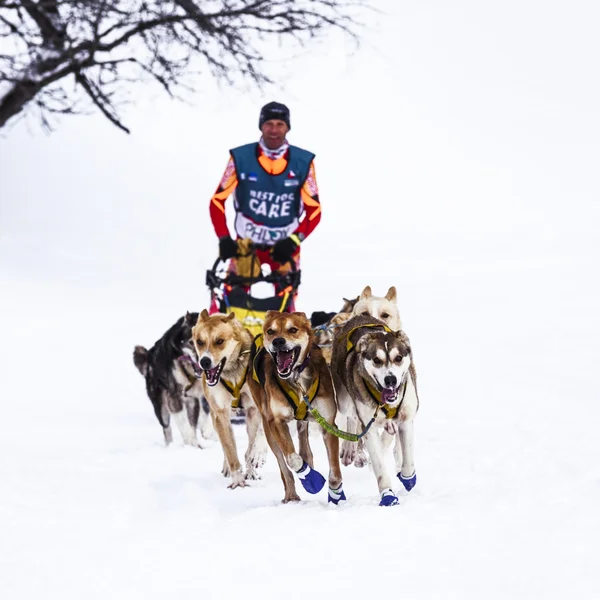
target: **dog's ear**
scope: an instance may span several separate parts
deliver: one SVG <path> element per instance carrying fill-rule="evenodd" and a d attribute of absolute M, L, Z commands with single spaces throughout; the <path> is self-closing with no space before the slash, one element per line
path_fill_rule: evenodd
<path fill-rule="evenodd" d="M 354 299 L 348 299 L 344 297 L 343 299 L 344 303 L 340 312 L 352 312 L 353 309 L 355 305 L 358 301 L 359 297 L 358 296 Z"/>
<path fill-rule="evenodd" d="M 200 315 L 200 319 L 203 321 L 205 321 L 209 320 L 210 316 L 207 310 L 205 309 L 203 309 Z"/>
<path fill-rule="evenodd" d="M 358 354 L 362 354 L 367 348 L 369 343 L 368 336 L 363 336 L 358 342 L 355 347 Z"/>
<path fill-rule="evenodd" d="M 411 347 L 410 339 L 404 331 L 400 329 L 399 331 L 395 332 L 394 333 L 395 337 L 400 340 L 405 347 L 406 347 L 409 354 L 412 352 Z"/>
<path fill-rule="evenodd" d="M 279 311 L 273 310 L 268 310 L 266 313 L 265 317 L 268 318 L 275 318 L 277 315 L 282 314 Z"/>
<path fill-rule="evenodd" d="M 185 314 L 184 322 L 189 325 L 193 325 L 195 324 L 192 314 L 188 311 L 186 311 L 186 316 Z"/>
<path fill-rule="evenodd" d="M 303 320 L 307 320 L 306 314 L 303 312 L 295 312 L 291 314 L 301 317 Z"/>
<path fill-rule="evenodd" d="M 135 346 L 133 354 L 133 360 L 136 367 L 140 372 L 144 376 L 146 376 L 148 369 L 148 351 L 145 347 L 137 345 L 139 346 Z"/>
<path fill-rule="evenodd" d="M 371 297 L 372 295 L 372 291 L 370 286 L 366 286 L 363 290 L 359 298 L 359 300 L 364 300 Z"/>
<path fill-rule="evenodd" d="M 390 287 L 385 297 L 388 301 L 392 302 L 396 302 L 397 298 L 397 294 L 396 289 L 393 285 L 392 287 Z"/>
<path fill-rule="evenodd" d="M 234 319 L 235 317 L 235 313 L 233 312 L 231 312 L 227 315 L 226 320 L 229 321 L 230 321 Z"/>

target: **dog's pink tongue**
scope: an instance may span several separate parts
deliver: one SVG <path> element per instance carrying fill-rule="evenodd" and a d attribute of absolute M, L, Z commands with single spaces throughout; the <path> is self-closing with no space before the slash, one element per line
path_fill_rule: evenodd
<path fill-rule="evenodd" d="M 387 388 L 382 390 L 382 395 L 381 393 L 382 401 L 387 403 L 389 402 L 393 402 L 395 400 L 396 396 L 396 390 L 389 388 Z"/>
<path fill-rule="evenodd" d="M 286 371 L 292 368 L 294 354 L 293 351 L 287 352 L 280 351 L 277 355 L 277 365 L 279 371 Z"/>
<path fill-rule="evenodd" d="M 218 365 L 212 369 L 208 369 L 206 372 L 209 382 L 214 382 L 218 375 L 219 367 Z"/>

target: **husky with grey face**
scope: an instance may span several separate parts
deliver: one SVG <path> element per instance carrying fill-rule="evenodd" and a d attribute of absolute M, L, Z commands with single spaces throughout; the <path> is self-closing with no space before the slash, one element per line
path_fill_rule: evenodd
<path fill-rule="evenodd" d="M 394 448 L 397 475 L 406 490 L 410 491 L 417 482 L 414 464 L 414 430 L 413 423 L 419 404 L 417 392 L 416 373 L 409 339 L 403 331 L 393 331 L 382 322 L 369 316 L 359 315 L 349 320 L 334 337 L 331 368 L 339 410 L 344 414 L 358 419 L 360 433 L 374 420 L 364 437 L 376 477 L 381 498 L 380 505 L 387 506 L 398 504 L 398 499 L 392 488 L 392 481 L 386 469 L 384 453 L 385 448 L 379 431 L 381 427 L 389 435 L 397 438 Z"/>

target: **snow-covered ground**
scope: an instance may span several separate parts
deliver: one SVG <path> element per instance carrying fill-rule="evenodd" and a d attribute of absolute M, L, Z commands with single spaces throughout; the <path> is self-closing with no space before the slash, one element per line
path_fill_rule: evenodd
<path fill-rule="evenodd" d="M 466 0 L 453 10 L 439 2 L 395 3 L 378 39 L 347 63 L 333 46 L 327 63 L 311 62 L 321 89 L 319 101 L 305 96 L 306 75 L 298 74 L 289 84 L 288 95 L 274 92 L 266 97 L 208 94 L 196 109 L 160 100 L 144 101 L 127 115 L 135 133 L 129 139 L 96 118 L 65 121 L 53 136 L 29 135 L 23 123 L 0 146 L 0 578 L 0 596 L 13 599 L 150 599 L 191 595 L 210 599 L 403 596 L 413 599 L 591 599 L 600 596 L 597 556 L 600 549 L 600 407 L 597 381 L 600 331 L 598 261 L 600 91 L 597 81 L 581 75 L 598 50 L 598 36 L 592 39 L 595 3 L 574 2 L 565 16 L 556 2 L 505 2 L 497 11 Z M 232 492 L 220 473 L 222 454 L 217 441 L 202 451 L 183 447 L 180 438 L 167 450 L 131 355 L 135 344 L 151 345 L 182 313 L 207 306 L 204 272 L 213 262 L 217 246 L 208 218 L 208 200 L 221 175 L 229 146 L 255 139 L 258 108 L 272 96 L 289 102 L 292 112 L 291 141 L 315 150 L 324 215 L 322 224 L 305 243 L 300 310 L 333 310 L 368 284 L 379 294 L 396 285 L 403 322 L 414 347 L 422 405 L 416 421 L 417 487 L 406 494 L 398 481 L 399 507 L 379 508 L 376 481 L 370 469 L 343 468 L 347 504 L 328 507 L 325 490 L 313 498 L 297 486 L 303 502 L 282 506 L 283 489 L 274 458 L 269 453 L 262 480 Z M 311 438 L 317 466 L 326 471 L 325 452 L 316 429 Z M 243 449 L 245 433 L 237 426 L 238 442 Z"/>

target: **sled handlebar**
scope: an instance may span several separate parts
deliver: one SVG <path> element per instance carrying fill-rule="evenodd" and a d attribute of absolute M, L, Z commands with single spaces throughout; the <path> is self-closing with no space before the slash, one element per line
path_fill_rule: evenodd
<path fill-rule="evenodd" d="M 218 267 L 221 262 L 225 263 L 227 259 L 223 259 L 219 256 L 213 265 L 212 269 L 207 271 L 206 282 L 210 289 L 218 288 L 223 284 L 231 285 L 246 286 L 261 282 L 291 286 L 296 289 L 300 282 L 300 272 L 296 263 L 292 258 L 287 264 L 291 265 L 288 273 L 279 273 L 275 271 L 267 275 L 260 274 L 258 277 L 243 277 L 233 273 L 226 274 L 223 278 L 217 274 Z M 253 244 L 251 249 L 265 251 L 270 250 L 273 246 L 265 244 Z"/>

